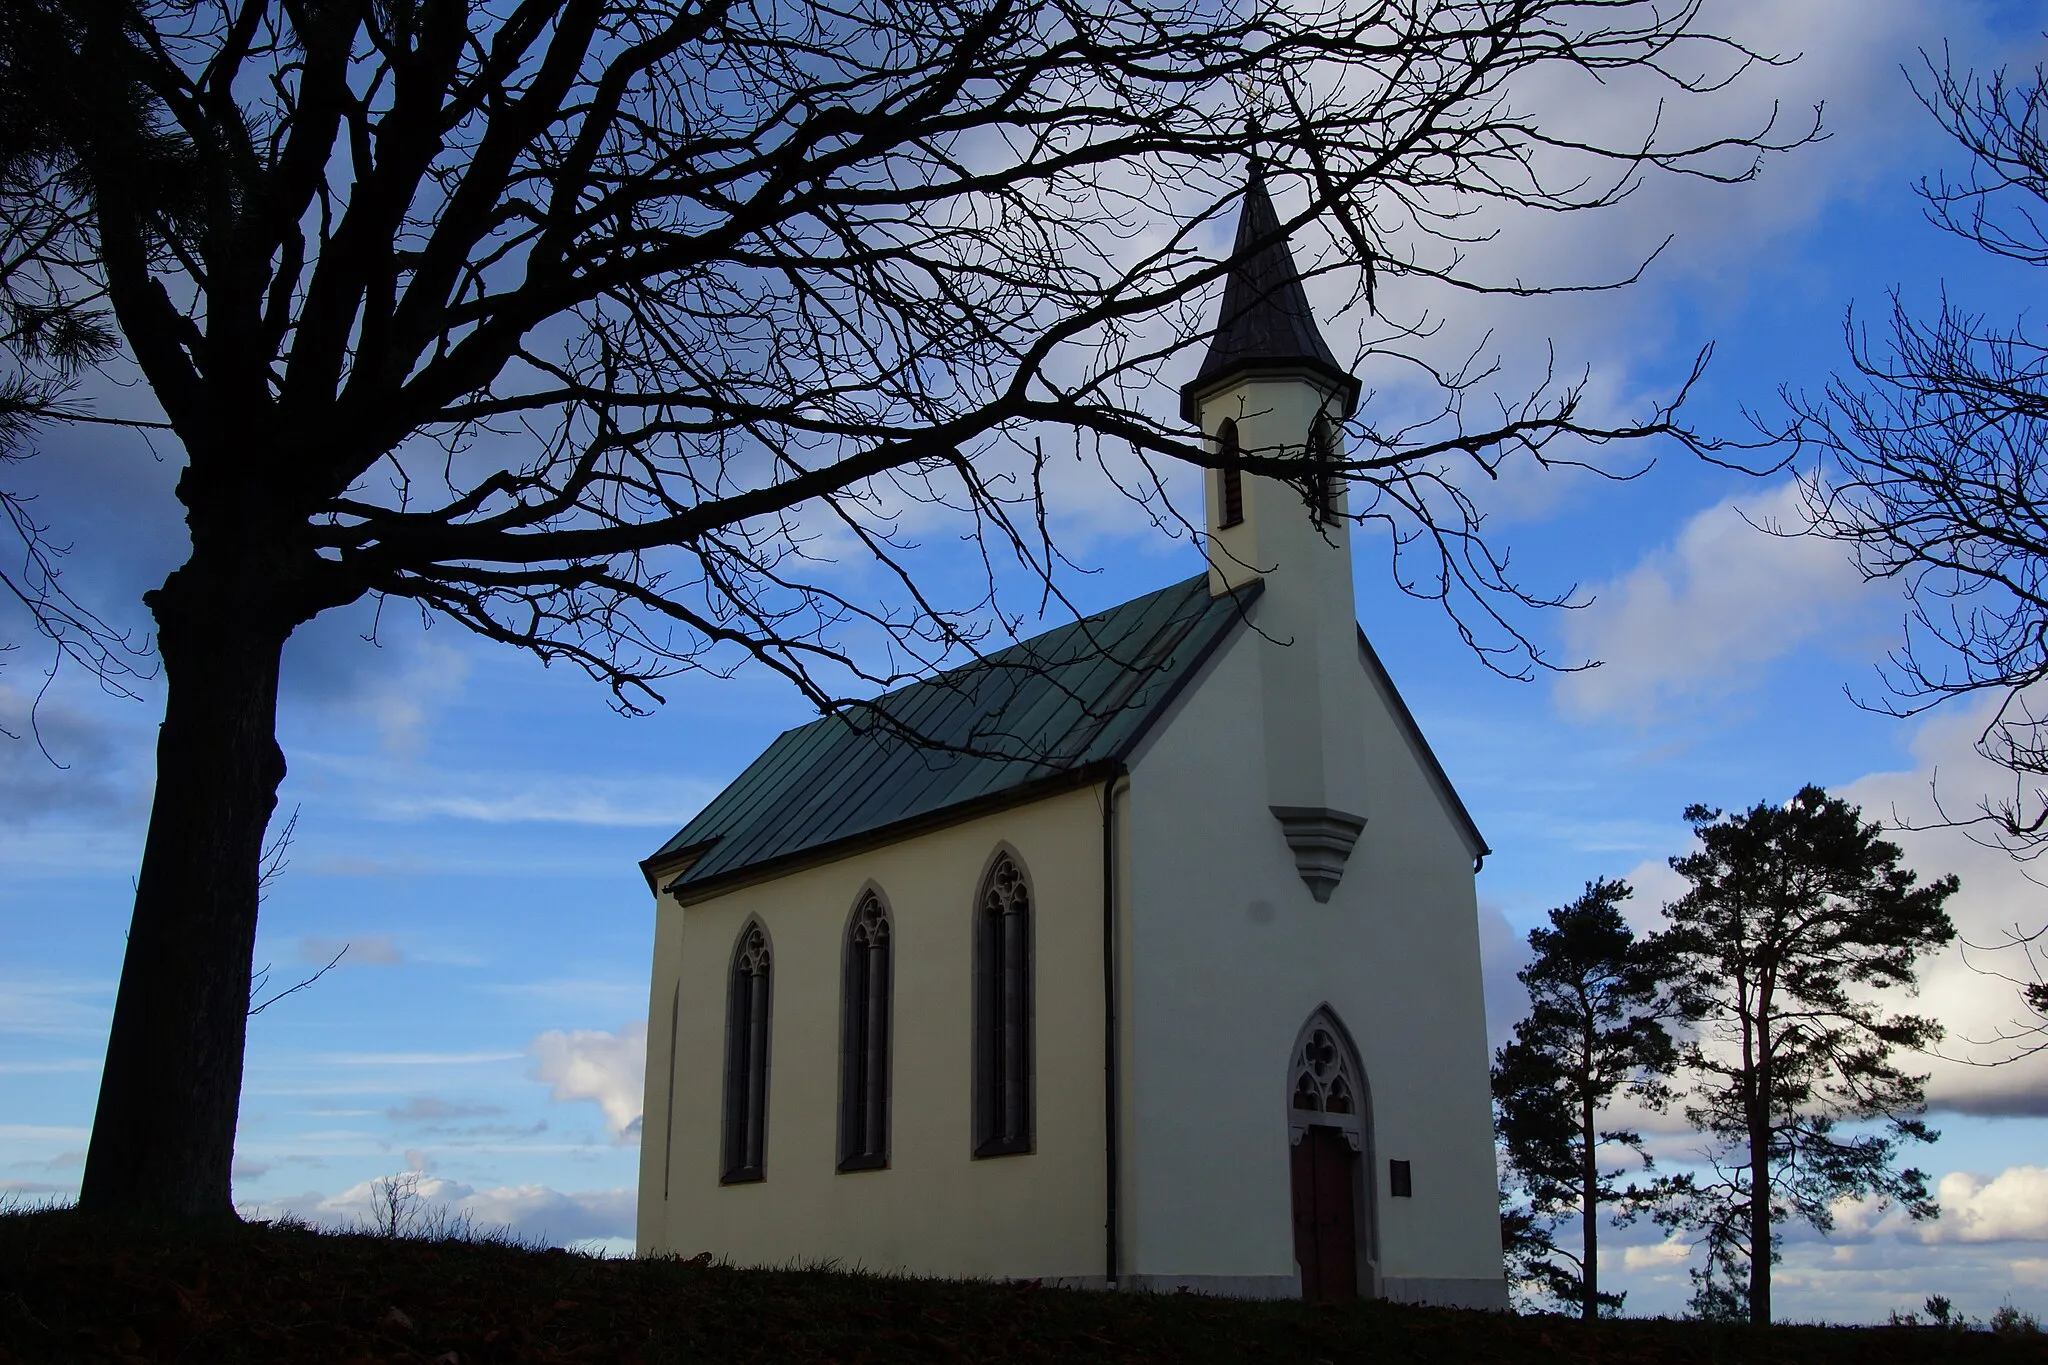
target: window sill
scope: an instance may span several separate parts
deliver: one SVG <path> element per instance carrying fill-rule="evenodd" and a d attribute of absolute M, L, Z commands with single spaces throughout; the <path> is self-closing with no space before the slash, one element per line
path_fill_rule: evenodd
<path fill-rule="evenodd" d="M 973 1154 L 976 1159 L 1006 1156 L 1034 1154 L 1034 1141 L 1028 1137 L 1023 1138 L 993 1139 L 984 1142 L 977 1146 Z"/>

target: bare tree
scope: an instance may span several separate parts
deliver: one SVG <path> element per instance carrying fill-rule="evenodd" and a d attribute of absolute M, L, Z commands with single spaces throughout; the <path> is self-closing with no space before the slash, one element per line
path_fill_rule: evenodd
<path fill-rule="evenodd" d="M 2030 930 L 2017 923 L 1987 944 L 1961 940 L 1964 960 L 1973 970 L 2003 981 L 2015 988 L 2016 1003 L 2021 1013 L 1996 1028 L 1989 1038 L 1965 1038 L 1977 1055 L 1949 1058 L 1977 1066 L 2000 1066 L 2048 1051 L 2048 970 L 2048 924 Z M 1989 1059 L 1983 1055 L 1986 1050 L 1993 1051 Z"/>
<path fill-rule="evenodd" d="M 252 1018 L 285 998 L 311 987 L 337 966 L 345 954 L 349 945 L 345 944 L 328 961 L 312 974 L 285 988 L 272 990 L 270 986 L 270 974 L 273 968 L 268 964 L 252 971 L 251 1002 L 246 1013 Z"/>
<path fill-rule="evenodd" d="M 1882 343 L 1850 317 L 1846 333 L 1854 373 L 1836 377 L 1820 400 L 1794 400 L 1802 432 L 1826 457 L 1803 480 L 1812 528 L 1851 547 L 1864 577 L 1898 581 L 1911 601 L 1905 636 L 1888 660 L 1885 697 L 1865 703 L 1902 717 L 1954 700 L 1987 693 L 1999 703 L 1975 744 L 1980 754 L 2012 775 L 2006 789 L 1971 797 L 1975 810 L 1951 815 L 1935 792 L 1940 819 L 2030 864 L 2048 848 L 2048 717 L 2040 685 L 2048 676 L 2048 339 L 2021 319 L 2005 325 L 1943 299 L 1933 318 L 1915 317 L 1894 290 Z M 1914 88 L 1924 106 L 1970 158 L 1960 178 L 1937 174 L 1917 186 L 1930 222 L 1998 257 L 2048 268 L 2048 91 L 2042 67 L 2018 79 L 2001 69 L 1984 77 L 1924 54 L 1924 74 Z M 2014 984 L 2021 1017 L 1976 1043 L 1995 1050 L 1997 1065 L 2048 1047 L 2048 994 L 2035 953 L 2045 931 L 2017 925 L 1993 942 L 1963 944 L 1972 966 Z"/>
<path fill-rule="evenodd" d="M 1668 139 L 1654 116 L 1602 143 L 1551 133 L 1512 93 L 1545 72 L 1660 80 L 1672 97 L 1721 88 L 1762 57 L 1700 28 L 1697 3 L 1603 0 L 1192 6 L 1139 0 L 820 0 L 779 6 L 718 0 L 290 0 L 18 0 L 32 14 L 59 135 L 45 160 L 73 194 L 90 275 L 180 444 L 191 558 L 148 595 L 168 685 L 156 793 L 80 1205 L 176 1219 L 226 1218 L 261 848 L 285 764 L 273 732 L 281 647 L 303 621 L 366 596 L 416 605 L 493 640 L 581 666 L 635 710 L 675 671 L 757 665 L 781 674 L 818 706 L 893 725 L 860 697 L 964 653 L 1005 621 L 992 596 L 1007 574 L 1057 597 L 1062 574 L 1039 496 L 1059 431 L 1171 525 L 1163 471 L 1222 458 L 1133 398 L 1194 339 L 1230 263 L 1217 227 L 1256 152 L 1294 207 L 1251 251 L 1300 235 L 1368 306 L 1390 280 L 1520 296 L 1608 281 L 1488 281 L 1473 261 L 1474 205 L 1575 212 L 1612 204 L 1650 173 L 1746 180 L 1764 151 L 1809 137 L 1760 125 L 1688 142 Z M 1670 435 L 1711 456 L 1665 404 L 1620 425 L 1585 420 L 1579 384 L 1547 385 L 1481 423 L 1464 419 L 1486 369 L 1428 370 L 1417 325 L 1388 324 L 1361 360 L 1419 366 L 1444 386 L 1439 421 L 1395 432 L 1360 423 L 1338 468 L 1301 450 L 1240 451 L 1236 464 L 1313 489 L 1333 471 L 1360 483 L 1359 514 L 1393 529 L 1402 585 L 1446 603 L 1476 649 L 1510 673 L 1546 664 L 1508 613 L 1552 600 L 1513 581 L 1465 486 L 1514 456 L 1598 464 L 1591 444 Z M 950 517 L 979 541 L 983 579 L 944 598 L 928 590 L 905 516 Z M 819 560 L 828 533 L 894 584 L 880 594 Z"/>
<path fill-rule="evenodd" d="M 316 971 L 287 987 L 273 989 L 271 985 L 272 964 L 253 969 L 248 1016 L 253 1018 L 275 1004 L 316 984 L 340 964 L 350 945 L 345 943 Z M 265 899 L 288 865 L 288 854 L 295 841 L 300 809 L 295 807 L 282 826 L 269 839 L 262 851 L 258 879 L 259 904 Z"/>

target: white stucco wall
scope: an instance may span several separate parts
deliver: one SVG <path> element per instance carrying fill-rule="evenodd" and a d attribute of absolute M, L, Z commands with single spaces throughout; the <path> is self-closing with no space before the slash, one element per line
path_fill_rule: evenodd
<path fill-rule="evenodd" d="M 1356 615 L 1347 491 L 1339 484 L 1329 519 L 1313 521 L 1299 489 L 1278 480 L 1247 475 L 1242 479 L 1243 521 L 1232 528 L 1219 525 L 1212 473 L 1208 519 L 1211 592 L 1259 577 L 1265 582 L 1258 613 L 1262 631 L 1288 648 L 1259 651 L 1261 712 L 1264 739 L 1260 746 L 1268 804 L 1370 814 L 1364 771 L 1355 758 L 1363 744 L 1357 706 Z M 1300 459 L 1314 425 L 1329 424 L 1342 409 L 1332 385 L 1305 378 L 1251 378 L 1203 399 L 1200 415 L 1204 432 L 1214 439 L 1226 419 L 1235 421 L 1244 453 L 1268 459 Z"/>
<path fill-rule="evenodd" d="M 1255 759 L 1268 640 L 1240 631 L 1136 758 L 1126 805 L 1128 883 L 1124 953 L 1127 1087 L 1126 1267 L 1142 1281 L 1252 1293 L 1289 1293 L 1294 1280 L 1287 1115 L 1290 1046 L 1317 1005 L 1329 1004 L 1357 1043 L 1371 1093 L 1380 1275 L 1390 1297 L 1504 1307 L 1471 850 L 1359 661 L 1352 703 L 1362 720 L 1366 826 L 1330 902 L 1318 905 L 1298 874 Z M 1389 1197 L 1388 1159 L 1412 1162 L 1414 1197 Z"/>
<path fill-rule="evenodd" d="M 1099 1277 L 1103 1263 L 1103 1149 L 1100 788 L 1082 788 L 738 890 L 687 909 L 664 896 L 658 909 L 637 1239 L 643 1251 L 708 1252 L 749 1265 L 830 1259 L 849 1267 L 955 1276 Z M 1000 842 L 1015 848 L 1033 884 L 1036 1008 L 1036 1151 L 977 1161 L 971 1154 L 972 907 L 979 883 Z M 848 914 L 871 880 L 887 898 L 895 925 L 891 1167 L 841 1174 L 836 1169 L 842 939 Z M 721 1186 L 719 1150 L 727 976 L 735 937 L 751 914 L 767 925 L 774 951 L 766 1172 L 760 1183 Z M 668 1097 L 668 1016 L 679 983 L 682 1007 L 672 1112 Z"/>

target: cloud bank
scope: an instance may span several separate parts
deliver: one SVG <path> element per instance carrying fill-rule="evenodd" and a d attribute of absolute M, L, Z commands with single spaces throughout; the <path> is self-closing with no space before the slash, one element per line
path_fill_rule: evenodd
<path fill-rule="evenodd" d="M 631 1189 L 564 1192 L 537 1183 L 481 1188 L 414 1170 L 363 1181 L 331 1197 L 314 1192 L 265 1202 L 255 1207 L 256 1216 L 273 1218 L 286 1212 L 322 1227 L 345 1231 L 379 1225 L 385 1182 L 395 1178 L 413 1184 L 409 1209 L 413 1227 L 433 1226 L 445 1218 L 452 1223 L 466 1215 L 475 1230 L 505 1229 L 521 1240 L 555 1246 L 633 1238 L 636 1200 Z"/>
<path fill-rule="evenodd" d="M 1627 573 L 1592 590 L 1593 604 L 1570 614 L 1563 623 L 1571 656 L 1601 660 L 1601 667 L 1560 677 L 1555 688 L 1564 711 L 1580 719 L 1620 717 L 1648 724 L 1698 702 L 1721 699 L 1754 686 L 1769 665 L 1808 645 L 1872 640 L 1900 614 L 1895 589 L 1865 583 L 1839 544 L 1817 538 L 1769 532 L 1796 530 L 1803 522 L 1797 486 L 1790 482 L 1721 502 L 1687 520 L 1672 543 L 1650 554 Z"/>

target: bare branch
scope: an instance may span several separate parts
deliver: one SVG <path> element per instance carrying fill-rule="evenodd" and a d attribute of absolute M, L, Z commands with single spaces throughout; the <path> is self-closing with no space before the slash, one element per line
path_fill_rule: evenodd
<path fill-rule="evenodd" d="M 324 966 L 310 976 L 251 1005 L 248 1010 L 248 1016 L 253 1018 L 273 1004 L 314 984 L 340 963 L 349 946 L 345 944 Z M 252 1001 L 266 989 L 271 968 L 267 965 L 255 973 L 252 983 L 251 997 Z"/>

